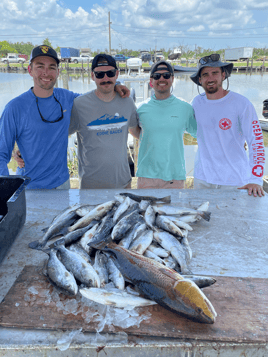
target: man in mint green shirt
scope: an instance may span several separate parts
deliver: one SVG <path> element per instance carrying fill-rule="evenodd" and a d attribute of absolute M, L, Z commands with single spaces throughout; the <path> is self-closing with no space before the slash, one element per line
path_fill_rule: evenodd
<path fill-rule="evenodd" d="M 138 178 L 138 189 L 145 188 L 184 188 L 186 176 L 183 141 L 183 136 L 186 131 L 193 136 L 196 137 L 197 126 L 192 106 L 188 103 L 176 97 L 171 94 L 171 89 L 174 78 L 174 72 L 172 67 L 167 61 L 159 61 L 151 68 L 150 75 L 150 82 L 156 94 L 139 105 L 137 109 L 139 116 L 139 126 L 129 129 L 132 135 L 140 140 L 138 159 L 138 166 L 136 174 Z"/>

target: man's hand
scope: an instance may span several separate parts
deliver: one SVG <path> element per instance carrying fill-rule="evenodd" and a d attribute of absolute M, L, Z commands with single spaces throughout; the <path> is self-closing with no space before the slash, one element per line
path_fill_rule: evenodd
<path fill-rule="evenodd" d="M 21 156 L 20 153 L 20 152 L 21 151 L 17 150 L 13 153 L 13 157 L 14 159 L 17 163 L 20 168 L 23 168 L 25 165 L 24 161 Z"/>
<path fill-rule="evenodd" d="M 256 198 L 259 194 L 260 197 L 265 196 L 265 193 L 262 186 L 257 184 L 253 184 L 252 183 L 245 185 L 242 187 L 237 188 L 240 189 L 246 189 L 248 190 L 248 194 L 251 195 L 253 191 L 254 198 L 255 196 Z"/>
<path fill-rule="evenodd" d="M 129 97 L 130 95 L 130 91 L 126 86 L 121 84 L 117 84 L 115 87 L 115 91 L 123 98 Z"/>

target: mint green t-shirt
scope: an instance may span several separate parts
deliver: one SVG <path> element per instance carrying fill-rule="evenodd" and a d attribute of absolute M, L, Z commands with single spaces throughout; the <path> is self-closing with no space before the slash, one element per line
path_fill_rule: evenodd
<path fill-rule="evenodd" d="M 183 135 L 186 130 L 192 136 L 196 137 L 197 126 L 192 106 L 188 103 L 172 95 L 164 100 L 158 100 L 153 96 L 139 106 L 137 110 L 139 117 L 139 124 L 141 128 L 140 143 L 138 158 L 138 168 L 136 174 L 137 177 L 156 178 L 166 181 L 175 180 L 185 180 L 186 176 L 183 141 Z"/>

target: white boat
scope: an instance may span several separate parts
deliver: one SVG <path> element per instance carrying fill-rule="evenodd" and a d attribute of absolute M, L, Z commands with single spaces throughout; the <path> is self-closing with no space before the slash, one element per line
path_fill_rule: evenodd
<path fill-rule="evenodd" d="M 181 51 L 180 48 L 174 48 L 174 50 L 168 55 L 168 59 L 173 60 L 179 59 L 181 55 Z"/>
<path fill-rule="evenodd" d="M 262 118 L 260 120 L 259 118 L 260 125 L 262 129 L 262 130 L 267 131 L 268 131 L 268 119 Z"/>

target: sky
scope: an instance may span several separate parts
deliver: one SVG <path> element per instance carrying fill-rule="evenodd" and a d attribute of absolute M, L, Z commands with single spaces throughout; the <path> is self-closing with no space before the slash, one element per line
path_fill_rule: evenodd
<path fill-rule="evenodd" d="M 186 50 L 194 50 L 199 47 L 216 51 L 220 49 L 242 47 L 254 47 L 261 48 L 268 47 L 268 1 L 262 0 L 144 0 L 24 0 L 1 0 L 0 5 L 1 20 L 0 25 L 0 41 L 19 42 L 30 42 L 35 45 L 42 44 L 44 39 L 48 38 L 53 47 L 90 48 L 92 52 L 109 50 L 109 38 L 111 42 L 111 49 L 116 49 L 149 50 L 159 50 L 163 48 L 167 51 L 179 46 Z M 109 36 L 109 13 L 110 15 L 110 38 Z"/>

